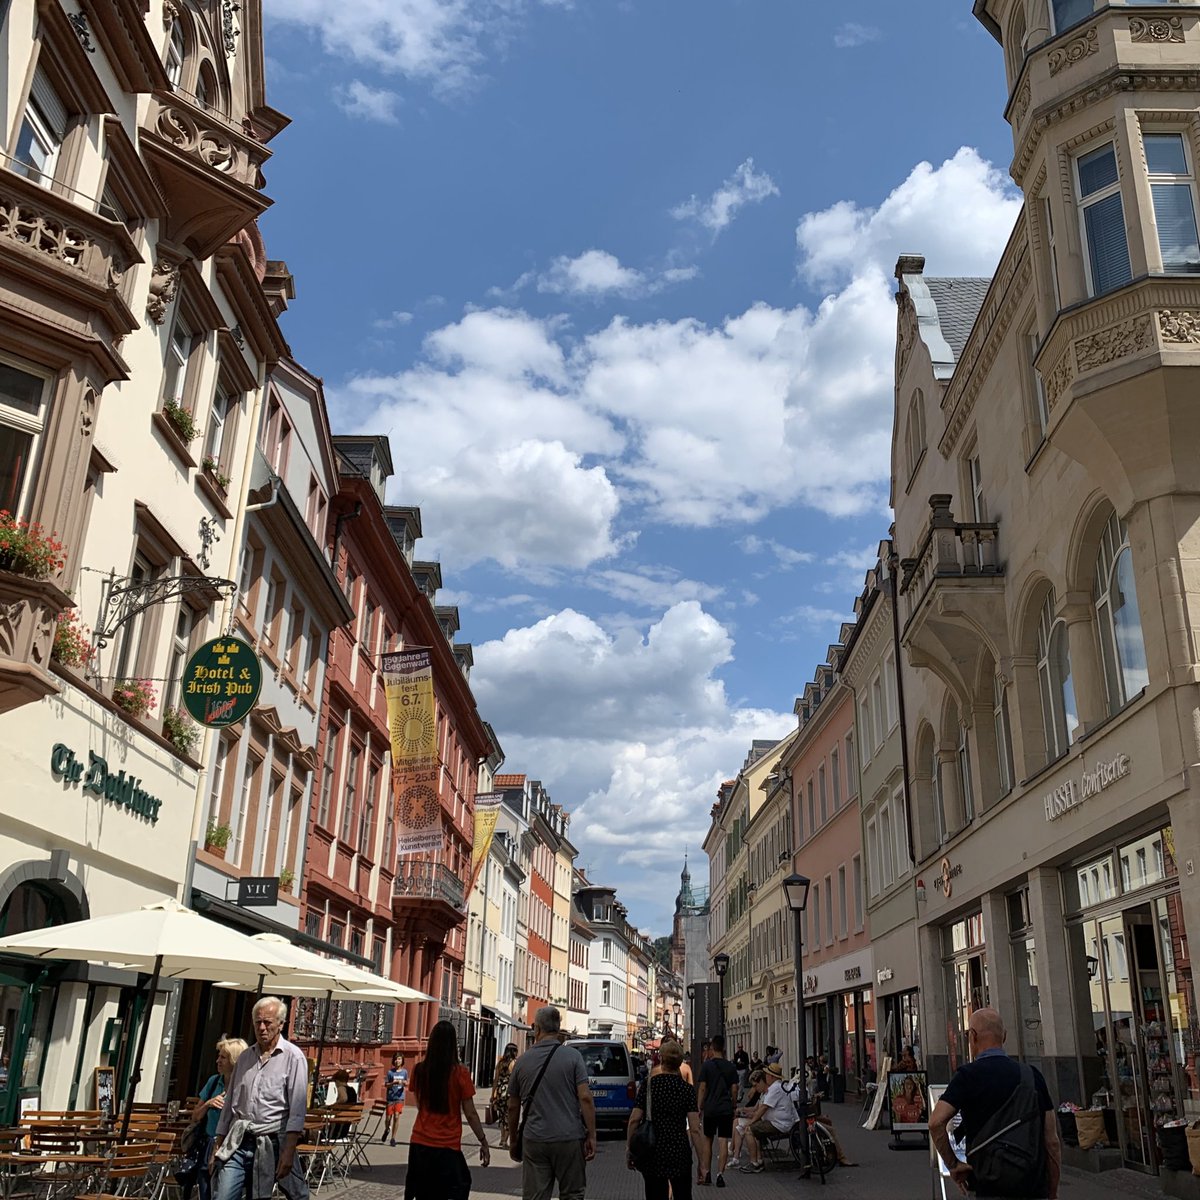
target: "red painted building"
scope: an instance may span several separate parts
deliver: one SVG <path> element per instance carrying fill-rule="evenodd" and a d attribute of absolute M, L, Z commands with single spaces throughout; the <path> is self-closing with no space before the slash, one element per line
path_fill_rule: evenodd
<path fill-rule="evenodd" d="M 413 549 L 421 532 L 419 510 L 385 504 L 385 487 L 393 469 L 386 437 L 335 437 L 340 489 L 331 501 L 329 531 L 335 572 L 355 615 L 351 624 L 332 633 L 320 722 L 318 788 L 309 820 L 307 870 L 302 896 L 305 931 L 339 946 L 393 979 L 438 998 L 436 1002 L 398 1006 L 336 1003 L 329 1017 L 321 1077 L 341 1066 L 363 1079 L 363 1097 L 380 1096 L 383 1070 L 396 1049 L 415 1056 L 438 1018 L 459 1019 L 465 937 L 465 882 L 470 864 L 478 765 L 492 745 L 469 688 L 470 646 L 453 644 L 458 610 L 433 606 L 441 576 L 438 564 L 414 562 Z M 390 747 L 385 690 L 378 662 L 383 652 L 414 646 L 432 646 L 443 842 L 440 852 L 397 858 L 390 781 Z M 292 1036 L 311 1054 L 320 1035 L 323 1006 L 310 1000 L 299 1004 Z"/>
<path fill-rule="evenodd" d="M 551 1002 L 551 943 L 554 900 L 555 838 L 537 802 L 538 797 L 534 794 L 531 798 L 527 816 L 531 841 L 528 925 L 526 990 L 527 996 L 526 1023 L 532 1025 L 537 1009 Z M 531 781 L 530 790 L 542 790 L 539 782 Z"/>

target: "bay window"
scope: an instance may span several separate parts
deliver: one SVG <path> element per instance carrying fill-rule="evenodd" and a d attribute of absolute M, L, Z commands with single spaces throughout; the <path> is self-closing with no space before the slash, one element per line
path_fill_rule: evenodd
<path fill-rule="evenodd" d="M 16 516 L 22 515 L 32 478 L 32 468 L 44 429 L 46 417 L 48 380 L 0 359 L 0 508 Z"/>
<path fill-rule="evenodd" d="M 1175 132 L 1148 132 L 1143 135 L 1143 140 L 1159 246 L 1164 271 L 1195 273 L 1200 272 L 1200 239 L 1197 234 L 1193 175 L 1183 135 Z"/>
<path fill-rule="evenodd" d="M 19 130 L 13 165 L 17 171 L 41 186 L 49 187 L 53 181 L 60 151 L 65 138 L 69 119 L 66 107 L 43 70 L 39 67 L 36 71 Z"/>
<path fill-rule="evenodd" d="M 1127 283 L 1132 278 L 1121 194 L 1115 143 L 1109 142 L 1078 157 L 1075 161 L 1081 224 L 1083 235 L 1089 292 L 1092 296 L 1103 294 Z"/>

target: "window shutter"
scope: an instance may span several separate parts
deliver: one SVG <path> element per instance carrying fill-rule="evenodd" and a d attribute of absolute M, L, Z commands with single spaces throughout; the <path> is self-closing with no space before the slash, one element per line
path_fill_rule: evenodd
<path fill-rule="evenodd" d="M 1119 191 L 1087 207 L 1084 213 L 1094 294 L 1101 295 L 1130 281 L 1131 274 L 1121 198 Z"/>
<path fill-rule="evenodd" d="M 65 106 L 40 66 L 35 72 L 31 93 L 31 99 L 53 135 L 61 142 L 65 136 L 68 122 L 68 114 Z"/>

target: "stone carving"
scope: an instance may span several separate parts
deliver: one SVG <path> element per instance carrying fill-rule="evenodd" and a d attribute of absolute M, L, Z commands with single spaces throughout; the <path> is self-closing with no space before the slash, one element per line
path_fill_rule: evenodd
<path fill-rule="evenodd" d="M 1048 58 L 1049 71 L 1052 76 L 1057 75 L 1062 70 L 1080 61 L 1090 55 L 1098 52 L 1097 28 L 1092 27 L 1063 45 L 1050 51 Z"/>
<path fill-rule="evenodd" d="M 163 260 L 156 260 L 152 271 L 147 304 L 147 315 L 157 325 L 163 324 L 168 309 L 178 290 L 179 278 L 179 265 Z"/>
<path fill-rule="evenodd" d="M 1031 102 L 1031 83 L 1027 77 L 1016 98 L 1013 110 L 1013 127 L 1018 127 L 1023 123 Z"/>
<path fill-rule="evenodd" d="M 1074 373 L 1071 350 L 1067 349 L 1046 378 L 1045 384 L 1048 408 L 1052 410 L 1063 392 L 1070 383 Z"/>
<path fill-rule="evenodd" d="M 1156 315 L 1163 342 L 1193 344 L 1200 343 L 1200 311 L 1190 310 L 1162 310 Z"/>
<path fill-rule="evenodd" d="M 1130 320 L 1079 339 L 1075 343 L 1075 355 L 1079 371 L 1087 371 L 1142 351 L 1153 345 L 1150 318 L 1144 314 Z"/>
<path fill-rule="evenodd" d="M 222 29 L 225 49 L 227 54 L 231 56 L 236 52 L 236 39 L 241 34 L 235 23 L 235 14 L 240 11 L 241 5 L 235 0 L 222 0 Z"/>
<path fill-rule="evenodd" d="M 95 54 L 96 46 L 92 43 L 86 15 L 81 12 L 67 14 L 68 19 L 86 52 L 90 54 Z"/>
<path fill-rule="evenodd" d="M 50 216 L 23 205 L 6 196 L 0 196 L 0 236 L 23 244 L 52 258 L 66 266 L 86 272 L 88 254 L 94 243 L 87 235 Z"/>
<path fill-rule="evenodd" d="M 244 349 L 246 343 L 245 336 L 241 328 L 240 324 L 235 324 L 230 331 L 232 337 L 239 349 Z"/>
<path fill-rule="evenodd" d="M 93 388 L 85 388 L 80 411 L 80 435 L 86 438 L 90 436 L 93 428 L 97 401 L 97 394 Z"/>
<path fill-rule="evenodd" d="M 1166 18 L 1153 18 L 1131 17 L 1128 22 L 1132 42 L 1137 43 L 1172 42 L 1185 42 L 1182 19 L 1179 15 Z"/>
<path fill-rule="evenodd" d="M 179 10 L 175 0 L 163 0 L 163 25 L 164 31 L 169 31 L 172 27 L 175 21 L 179 16 Z"/>
<path fill-rule="evenodd" d="M 211 127 L 202 127 L 192 116 L 181 109 L 164 106 L 159 112 L 157 120 L 157 131 L 162 137 L 181 150 L 198 158 L 206 165 L 224 174 L 235 174 L 235 170 L 239 165 L 239 156 L 233 142 L 226 136 Z"/>

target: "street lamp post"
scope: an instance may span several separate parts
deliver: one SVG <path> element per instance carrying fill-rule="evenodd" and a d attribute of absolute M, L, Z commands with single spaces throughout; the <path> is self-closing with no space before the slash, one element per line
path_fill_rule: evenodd
<path fill-rule="evenodd" d="M 718 978 L 719 990 L 720 1022 L 720 1031 L 723 1038 L 725 1035 L 725 1001 L 724 980 L 730 964 L 730 956 L 723 952 L 713 956 L 713 966 Z"/>
<path fill-rule="evenodd" d="M 807 1105 L 807 1087 L 806 1064 L 807 1060 L 802 977 L 802 918 L 807 905 L 811 881 L 808 877 L 794 872 L 782 881 L 786 901 L 794 916 L 794 938 L 795 988 L 798 1049 L 800 1072 L 801 1105 Z"/>
<path fill-rule="evenodd" d="M 681 1002 L 677 1000 L 673 1005 L 673 1009 L 675 1020 L 674 1028 L 676 1036 L 682 1044 L 682 1015 L 683 1007 Z"/>

